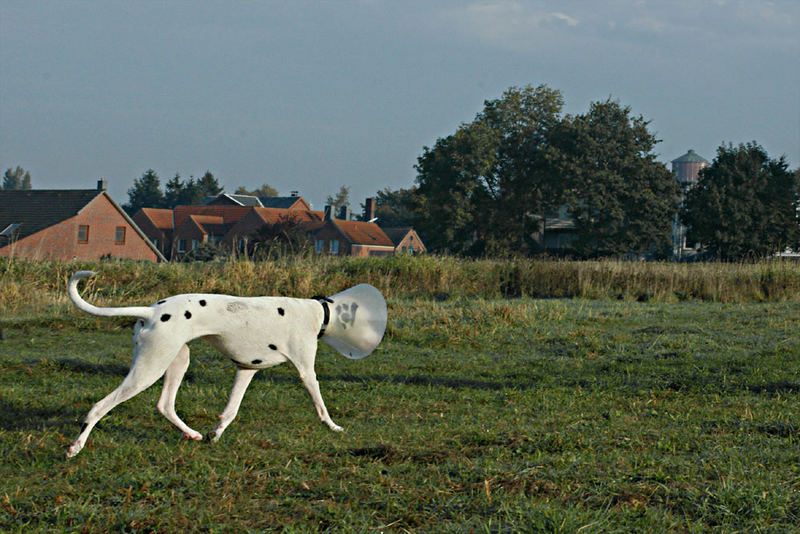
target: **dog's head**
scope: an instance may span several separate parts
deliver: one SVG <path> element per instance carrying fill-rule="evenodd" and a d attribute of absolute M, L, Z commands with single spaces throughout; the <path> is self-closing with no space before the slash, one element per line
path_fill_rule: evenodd
<path fill-rule="evenodd" d="M 366 284 L 360 284 L 354 287 L 330 297 L 333 302 L 331 309 L 332 315 L 330 323 L 322 339 L 345 356 L 352 359 L 363 358 L 373 351 L 380 342 L 386 327 L 387 317 L 387 309 L 385 300 L 379 291 L 373 286 Z"/>

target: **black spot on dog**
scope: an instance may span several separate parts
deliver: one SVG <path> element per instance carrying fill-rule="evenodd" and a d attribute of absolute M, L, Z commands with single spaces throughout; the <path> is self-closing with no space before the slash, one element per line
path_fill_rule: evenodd
<path fill-rule="evenodd" d="M 160 318 L 161 321 L 164 322 L 168 321 L 171 317 L 171 315 L 169 314 L 163 314 Z"/>
<path fill-rule="evenodd" d="M 88 426 L 88 423 L 84 422 L 81 427 L 81 429 L 80 433 L 83 433 Z"/>
<path fill-rule="evenodd" d="M 278 310 L 279 315 L 284 316 L 285 314 L 285 310 L 283 308 L 279 307 Z"/>
<path fill-rule="evenodd" d="M 190 319 L 192 316 L 192 314 L 188 311 L 186 311 L 184 315 L 186 319 Z"/>
<path fill-rule="evenodd" d="M 202 299 L 204 300 L 200 300 L 199 303 L 202 307 L 205 307 L 207 303 L 206 300 Z"/>
<path fill-rule="evenodd" d="M 273 344 L 269 344 L 269 348 L 272 350 L 277 350 L 277 346 Z"/>
<path fill-rule="evenodd" d="M 167 301 L 165 300 L 161 300 L 156 303 L 159 305 L 163 304 Z"/>
<path fill-rule="evenodd" d="M 262 363 L 262 360 L 258 359 L 254 360 L 253 359 L 251 363 L 255 365 Z"/>

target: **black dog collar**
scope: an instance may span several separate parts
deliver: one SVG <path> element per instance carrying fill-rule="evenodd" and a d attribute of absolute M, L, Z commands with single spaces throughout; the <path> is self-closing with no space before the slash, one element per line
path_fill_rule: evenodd
<path fill-rule="evenodd" d="M 329 323 L 330 317 L 330 311 L 328 303 L 333 303 L 334 301 L 328 297 L 318 295 L 311 298 L 319 301 L 323 308 L 324 312 L 324 319 L 320 330 L 318 334 L 318 339 L 324 336 L 327 327 Z"/>

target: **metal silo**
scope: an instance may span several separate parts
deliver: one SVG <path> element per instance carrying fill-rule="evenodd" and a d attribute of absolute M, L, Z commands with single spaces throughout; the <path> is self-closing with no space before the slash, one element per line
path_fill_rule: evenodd
<path fill-rule="evenodd" d="M 708 166 L 709 162 L 699 155 L 691 148 L 687 153 L 672 161 L 672 168 L 673 174 L 678 182 L 685 188 L 689 187 L 697 183 L 700 170 Z"/>
<path fill-rule="evenodd" d="M 675 178 L 679 183 L 684 194 L 693 186 L 698 182 L 699 171 L 708 166 L 709 162 L 699 155 L 691 148 L 687 153 L 672 161 L 672 171 Z M 673 224 L 672 240 L 674 257 L 678 260 L 683 260 L 693 256 L 696 252 L 696 245 L 687 244 L 686 239 L 686 229 L 680 222 L 676 214 Z"/>

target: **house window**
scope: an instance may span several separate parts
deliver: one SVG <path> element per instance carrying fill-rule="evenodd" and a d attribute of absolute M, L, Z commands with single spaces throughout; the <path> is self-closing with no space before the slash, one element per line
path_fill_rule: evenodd
<path fill-rule="evenodd" d="M 155 238 L 153 241 L 155 247 L 160 249 L 160 242 L 158 238 Z"/>
<path fill-rule="evenodd" d="M 243 252 L 245 251 L 246 243 L 245 238 L 239 236 L 238 241 L 238 250 L 239 252 Z"/>
<path fill-rule="evenodd" d="M 182 253 L 186 251 L 186 240 L 184 239 L 179 239 L 178 242 L 178 253 Z"/>
<path fill-rule="evenodd" d="M 330 243 L 330 253 L 334 255 L 338 255 L 339 253 L 339 241 L 337 240 L 331 240 Z"/>
<path fill-rule="evenodd" d="M 89 225 L 78 225 L 78 243 L 88 243 L 89 235 Z"/>
<path fill-rule="evenodd" d="M 192 250 L 196 250 L 200 245 L 200 240 L 194 239 L 192 239 Z"/>
<path fill-rule="evenodd" d="M 315 243 L 315 253 L 319 254 L 323 252 L 324 248 L 325 241 L 323 240 L 316 240 Z"/>
<path fill-rule="evenodd" d="M 117 244 L 121 245 L 125 243 L 126 232 L 126 228 L 123 226 L 117 226 L 115 232 L 115 244 Z"/>

